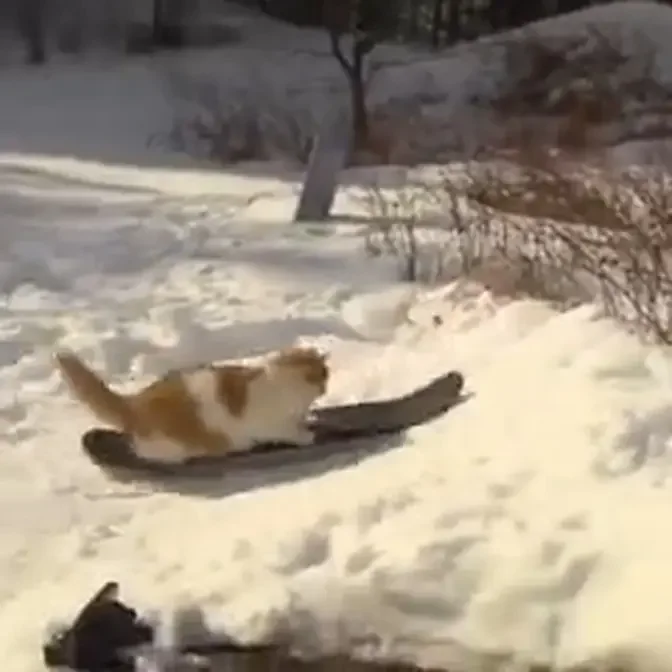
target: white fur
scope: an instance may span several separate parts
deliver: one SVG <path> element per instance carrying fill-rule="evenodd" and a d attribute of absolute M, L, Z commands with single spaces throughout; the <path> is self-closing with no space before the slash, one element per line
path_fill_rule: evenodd
<path fill-rule="evenodd" d="M 254 380 L 250 388 L 249 404 L 247 413 L 249 436 L 254 443 L 268 441 L 285 442 L 300 445 L 310 445 L 314 440 L 314 434 L 304 426 L 304 422 L 309 409 L 317 394 L 315 387 L 308 384 L 300 374 L 294 370 L 270 366 L 265 367 L 264 375 Z"/>
<path fill-rule="evenodd" d="M 185 461 L 190 455 L 182 445 L 164 436 L 156 435 L 148 437 L 134 437 L 134 449 L 136 454 L 146 459 L 170 463 L 180 463 Z"/>
<path fill-rule="evenodd" d="M 251 381 L 248 391 L 248 404 L 239 418 L 234 416 L 218 396 L 218 384 L 216 372 L 208 368 L 183 373 L 183 380 L 188 393 L 198 406 L 202 422 L 213 432 L 226 434 L 230 439 L 229 450 L 240 452 L 249 450 L 256 444 L 266 442 L 284 442 L 300 445 L 310 445 L 314 439 L 313 433 L 304 426 L 305 417 L 317 393 L 315 387 L 308 384 L 298 372 L 270 364 L 265 366 L 263 375 Z M 167 462 L 180 462 L 189 456 L 190 452 L 169 439 L 155 437 L 137 440 L 136 450 L 139 455 L 152 459 L 160 459 Z"/>

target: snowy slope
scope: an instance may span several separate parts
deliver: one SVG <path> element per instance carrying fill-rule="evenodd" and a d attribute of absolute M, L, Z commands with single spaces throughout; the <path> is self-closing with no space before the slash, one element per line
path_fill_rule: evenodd
<path fill-rule="evenodd" d="M 672 361 L 667 349 L 644 347 L 588 306 L 561 315 L 539 302 L 498 303 L 479 288 L 450 286 L 423 293 L 395 283 L 391 265 L 364 258 L 357 225 L 293 227 L 287 224 L 296 200 L 296 184 L 276 167 L 232 173 L 187 167 L 181 158 L 145 152 L 144 140 L 169 113 L 146 61 L 130 64 L 0 72 L 0 90 L 13 92 L 0 103 L 0 336 L 0 622 L 6 668 L 15 672 L 39 670 L 38 647 L 46 621 L 67 615 L 104 580 L 117 578 L 130 599 L 168 614 L 185 601 L 204 604 L 213 620 L 250 639 L 289 629 L 299 643 L 316 640 L 323 648 L 357 643 L 371 633 L 380 637 L 380 652 L 460 669 L 487 662 L 491 653 L 568 664 L 625 652 L 643 666 L 671 662 L 672 547 L 669 540 L 672 421 Z M 92 420 L 71 402 L 48 360 L 54 344 L 73 346 L 120 386 L 136 384 L 181 363 L 238 356 L 291 343 L 298 337 L 316 341 L 332 349 L 336 369 L 327 401 L 382 397 L 406 391 L 451 367 L 464 371 L 473 399 L 442 418 L 408 433 L 402 447 L 350 464 L 233 478 L 200 495 L 110 483 L 80 456 L 76 441 Z M 672 10 L 632 1 L 594 10 L 594 16 L 640 27 L 672 25 Z"/>

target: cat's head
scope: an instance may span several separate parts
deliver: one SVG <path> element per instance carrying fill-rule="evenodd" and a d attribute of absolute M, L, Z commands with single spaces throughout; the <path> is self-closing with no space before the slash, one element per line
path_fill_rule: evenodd
<path fill-rule="evenodd" d="M 276 353 L 272 358 L 271 363 L 274 368 L 296 373 L 312 386 L 317 387 L 321 394 L 325 394 L 330 374 L 329 366 L 327 362 L 328 354 L 320 351 L 316 348 L 311 346 L 295 346 Z"/>

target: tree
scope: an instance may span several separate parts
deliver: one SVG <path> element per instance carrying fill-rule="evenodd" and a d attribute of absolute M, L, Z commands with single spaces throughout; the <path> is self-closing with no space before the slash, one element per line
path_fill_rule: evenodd
<path fill-rule="evenodd" d="M 323 22 L 328 32 L 332 51 L 348 80 L 350 90 L 355 147 L 364 146 L 369 138 L 369 123 L 366 102 L 366 60 L 377 44 L 390 30 L 397 16 L 395 0 L 323 0 Z M 346 36 L 350 37 L 350 53 L 346 55 L 344 40 Z"/>
<path fill-rule="evenodd" d="M 188 8 L 188 2 L 184 0 L 153 0 L 152 33 L 152 41 L 155 48 L 179 49 L 187 46 L 186 23 Z"/>
<path fill-rule="evenodd" d="M 440 46 L 441 34 L 445 24 L 444 15 L 444 0 L 434 0 L 432 12 L 432 21 L 431 36 L 432 46 L 436 48 Z M 450 9 L 451 13 L 449 27 L 451 41 L 456 41 L 459 39 L 460 25 L 460 7 L 461 3 L 457 0 L 453 0 L 450 4 Z"/>
<path fill-rule="evenodd" d="M 152 37 L 154 44 L 160 44 L 163 35 L 165 24 L 165 4 L 164 0 L 153 0 L 152 19 Z"/>
<path fill-rule="evenodd" d="M 45 17 L 46 4 L 45 0 L 19 0 L 16 8 L 17 28 L 25 44 L 27 53 L 26 59 L 29 64 L 43 64 L 47 58 L 46 52 Z"/>

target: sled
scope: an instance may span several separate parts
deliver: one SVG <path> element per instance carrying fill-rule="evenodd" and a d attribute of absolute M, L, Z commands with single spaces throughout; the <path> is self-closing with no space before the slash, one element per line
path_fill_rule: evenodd
<path fill-rule="evenodd" d="M 365 402 L 312 409 L 306 424 L 315 432 L 315 442 L 309 446 L 298 446 L 291 444 L 261 444 L 249 451 L 214 457 L 201 457 L 177 464 L 156 461 L 138 456 L 133 450 L 131 438 L 124 434 L 110 429 L 92 428 L 81 436 L 81 446 L 85 455 L 109 476 L 119 480 L 186 478 L 205 479 L 220 479 L 232 472 L 243 470 L 255 470 L 287 464 L 298 459 L 302 461 L 316 459 L 350 450 L 367 450 L 367 445 L 375 446 L 369 439 L 397 435 L 409 428 L 426 422 L 441 415 L 466 399 L 463 394 L 464 376 L 456 371 L 451 371 L 421 388 L 401 397 L 386 400 Z"/>

